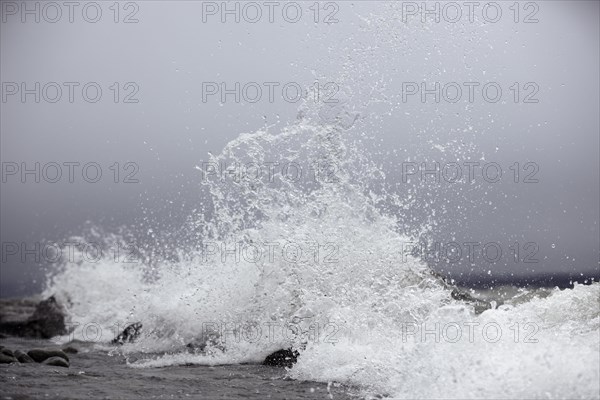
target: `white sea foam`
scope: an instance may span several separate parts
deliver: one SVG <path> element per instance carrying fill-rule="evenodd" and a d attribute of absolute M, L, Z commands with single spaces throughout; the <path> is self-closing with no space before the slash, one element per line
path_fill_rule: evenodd
<path fill-rule="evenodd" d="M 413 234 L 434 229 L 440 213 L 432 213 L 427 224 L 411 227 L 411 236 L 398 227 L 408 226 L 399 213 L 415 204 L 415 194 L 386 191 L 385 177 L 362 146 L 377 124 L 365 125 L 357 109 L 382 89 L 378 86 L 354 92 L 352 83 L 366 75 L 381 83 L 371 65 L 390 54 L 409 55 L 418 42 L 406 26 L 397 23 L 393 4 L 385 13 L 365 18 L 363 42 L 377 44 L 351 51 L 337 81 L 350 100 L 336 105 L 302 109 L 298 120 L 279 133 L 267 129 L 239 135 L 209 162 L 234 168 L 239 164 L 294 163 L 304 171 L 300 179 L 290 179 L 280 168 L 257 179 L 233 179 L 231 174 L 206 176 L 205 189 L 210 195 L 211 205 L 190 218 L 187 241 L 175 250 L 171 261 L 125 263 L 107 256 L 94 263 L 82 259 L 59 266 L 51 275 L 45 295 L 55 294 L 66 304 L 76 339 L 95 341 L 105 346 L 127 323 L 143 322 L 143 333 L 136 342 L 122 346 L 119 351 L 132 356 L 131 366 L 138 368 L 194 363 L 206 365 L 262 361 L 269 352 L 291 346 L 300 351 L 298 363 L 288 372 L 293 378 L 345 382 L 361 386 L 366 393 L 401 398 L 598 398 L 600 390 L 600 285 L 580 286 L 514 305 L 504 305 L 477 315 L 472 305 L 452 299 L 445 283 L 431 274 L 426 264 L 404 251 L 403 243 L 420 239 Z M 265 253 L 259 262 L 207 250 L 223 244 L 229 249 L 236 243 L 278 249 L 270 259 Z M 280 252 L 289 243 L 304 251 L 291 256 Z M 446 153 L 459 151 L 452 144 L 440 143 Z M 315 165 L 326 170 L 317 179 L 314 173 Z M 339 46 L 345 51 L 355 45 L 352 40 Z M 424 26 L 425 40 L 435 34 Z M 106 238 L 110 246 L 122 239 Z M 197 350 L 202 343 L 209 343 L 203 352 Z M 392 104 L 388 112 L 398 111 Z"/>
<path fill-rule="evenodd" d="M 298 363 L 289 371 L 292 378 L 344 382 L 361 386 L 366 392 L 401 398 L 563 398 L 592 398 L 597 396 L 600 382 L 599 313 L 600 285 L 580 286 L 515 305 L 504 305 L 476 315 L 472 306 L 452 299 L 444 283 L 429 273 L 427 265 L 401 250 L 408 238 L 396 231 L 396 220 L 376 207 L 363 178 L 347 165 L 365 161 L 343 145 L 342 131 L 334 126 L 315 126 L 300 121 L 278 136 L 262 132 L 237 138 L 218 158 L 239 160 L 248 156 L 263 159 L 296 140 L 308 159 L 322 158 L 342 164 L 338 180 L 308 185 L 277 181 L 244 182 L 222 181 L 208 182 L 216 207 L 213 219 L 203 216 L 194 222 L 206 238 L 221 242 L 271 243 L 281 250 L 286 243 L 312 245 L 334 244 L 334 253 L 330 259 L 310 253 L 294 259 L 276 252 L 256 263 L 230 255 L 224 262 L 219 253 L 206 255 L 206 248 L 192 249 L 179 261 L 153 265 L 120 263 L 108 257 L 95 263 L 81 261 L 65 264 L 52 279 L 46 294 L 55 293 L 68 305 L 69 315 L 85 339 L 106 343 L 129 322 L 143 321 L 144 333 L 137 342 L 123 346 L 124 354 L 148 354 L 130 364 L 139 368 L 194 363 L 207 365 L 261 361 L 271 351 L 292 346 L 301 352 Z M 218 339 L 203 352 L 190 353 L 185 344 L 205 341 L 212 336 Z M 344 153 L 326 152 L 333 140 Z M 101 338 L 91 326 L 103 329 Z"/>

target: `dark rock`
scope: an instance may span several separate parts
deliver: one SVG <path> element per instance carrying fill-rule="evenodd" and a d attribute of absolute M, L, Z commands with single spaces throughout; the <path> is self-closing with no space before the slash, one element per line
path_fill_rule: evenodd
<path fill-rule="evenodd" d="M 50 357 L 43 363 L 46 365 L 57 366 L 62 367 L 69 368 L 69 362 L 66 360 L 60 357 Z"/>
<path fill-rule="evenodd" d="M 223 352 L 227 351 L 225 347 L 217 334 L 210 333 L 194 340 L 186 345 L 188 351 L 195 354 L 199 354 L 212 355 L 215 349 Z"/>
<path fill-rule="evenodd" d="M 25 353 L 20 350 L 16 350 L 14 353 L 14 357 L 21 363 L 33 363 L 35 362 L 29 355 Z"/>
<path fill-rule="evenodd" d="M 116 338 L 111 341 L 112 344 L 116 344 L 121 345 L 125 343 L 132 343 L 140 336 L 142 327 L 142 322 L 136 322 L 126 327 Z"/>
<path fill-rule="evenodd" d="M 488 309 L 491 309 L 492 307 L 490 303 L 476 298 L 466 293 L 462 292 L 457 289 L 453 289 L 451 293 L 451 297 L 456 300 L 463 301 L 467 302 L 472 304 L 474 308 L 476 314 L 479 314 L 483 312 Z"/>
<path fill-rule="evenodd" d="M 52 296 L 38 304 L 32 316 L 29 318 L 28 322 L 33 328 L 37 328 L 37 331 L 42 338 L 50 338 L 54 336 L 61 335 L 68 333 L 66 328 L 64 310 L 60 304 L 56 300 L 54 296 Z"/>
<path fill-rule="evenodd" d="M 24 321 L 14 320 L 0 321 L 0 331 L 7 334 L 15 336 L 26 337 L 43 338 L 47 339 L 59 335 L 63 335 L 68 333 L 65 323 L 65 316 L 64 311 L 60 304 L 56 301 L 55 297 L 53 296 L 38 303 L 35 308 L 32 315 Z"/>
<path fill-rule="evenodd" d="M 6 355 L 7 354 L 1 353 L 0 354 L 0 364 L 9 364 L 17 361 L 14 357 Z"/>
<path fill-rule="evenodd" d="M 40 363 L 49 358 L 59 357 L 63 359 L 68 362 L 69 360 L 68 356 L 64 352 L 60 350 L 52 349 L 31 349 L 27 354 L 36 362 Z"/>
<path fill-rule="evenodd" d="M 69 354 L 76 354 L 78 353 L 78 349 L 72 346 L 69 346 L 62 349 L 63 352 Z"/>
<path fill-rule="evenodd" d="M 299 356 L 299 352 L 290 348 L 286 349 L 279 350 L 267 356 L 262 364 L 264 365 L 282 367 L 292 367 L 297 361 L 297 357 Z"/>
<path fill-rule="evenodd" d="M 0 348 L 0 353 L 1 353 L 5 355 L 10 357 L 14 357 L 15 356 L 13 352 L 10 349 L 6 348 L 2 348 L 1 350 Z"/>
<path fill-rule="evenodd" d="M 186 350 L 187 348 L 188 352 L 197 354 L 200 353 L 204 353 L 206 352 L 207 344 L 206 342 L 191 342 L 186 345 Z"/>

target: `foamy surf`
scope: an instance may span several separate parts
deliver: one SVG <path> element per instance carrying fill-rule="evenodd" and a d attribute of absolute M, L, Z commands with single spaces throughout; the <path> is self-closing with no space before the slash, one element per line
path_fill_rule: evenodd
<path fill-rule="evenodd" d="M 316 159 L 340 166 L 334 180 L 290 182 L 276 172 L 272 180 L 207 180 L 215 211 L 213 217 L 192 219 L 191 225 L 199 229 L 199 247 L 179 249 L 174 261 L 149 264 L 119 262 L 110 257 L 88 263 L 83 256 L 61 266 L 51 277 L 45 294 L 55 294 L 66 304 L 75 332 L 61 340 L 68 341 L 78 334 L 105 346 L 127 324 L 138 321 L 145 325 L 140 339 L 117 350 L 128 358 L 132 368 L 149 368 L 191 364 L 208 365 L 259 363 L 271 352 L 291 346 L 301 353 L 296 364 L 288 372 L 293 379 L 343 383 L 362 388 L 363 394 L 397 398 L 597 398 L 600 388 L 599 308 L 600 283 L 553 291 L 547 296 L 505 303 L 477 315 L 472 304 L 453 299 L 447 284 L 432 274 L 426 264 L 405 250 L 404 245 L 413 239 L 398 232 L 396 219 L 376 205 L 383 201 L 398 201 L 382 192 L 377 196 L 368 191 L 369 179 L 348 166 L 366 162 L 359 150 L 346 143 L 339 126 L 315 125 L 300 120 L 278 135 L 264 131 L 238 137 L 213 161 L 244 162 L 268 159 L 275 153 L 308 163 Z M 243 256 L 243 246 L 251 246 L 255 252 L 258 245 L 262 258 Z M 294 152 L 281 150 L 292 143 L 299 143 Z M 293 243 L 292 255 L 278 251 Z M 193 343 L 203 343 L 202 352 Z M 334 141 L 336 152 L 328 150 Z"/>
<path fill-rule="evenodd" d="M 598 398 L 600 390 L 600 283 L 553 291 L 547 296 L 526 295 L 528 300 L 509 301 L 478 314 L 471 303 L 452 298 L 452 289 L 405 245 L 421 240 L 425 234 L 441 227 L 440 218 L 451 218 L 445 209 L 430 210 L 422 225 L 405 218 L 405 211 L 417 206 L 419 191 L 394 192 L 385 185 L 385 174 L 366 149 L 377 130 L 379 114 L 369 121 L 369 106 L 383 106 L 382 115 L 399 111 L 402 104 L 383 95 L 389 78 L 372 66 L 386 63 L 390 54 L 410 56 L 424 39 L 436 46 L 439 32 L 425 24 L 416 34 L 405 24 L 398 24 L 398 6 L 391 4 L 380 14 L 362 18 L 360 48 L 350 39 L 339 47 L 349 53 L 334 80 L 341 86 L 342 103 L 300 107 L 298 118 L 280 131 L 270 127 L 239 135 L 220 152 L 195 166 L 203 181 L 198 209 L 182 229 L 185 241 L 143 251 L 131 263 L 110 255 L 91 262 L 80 253 L 51 272 L 45 295 L 56 295 L 66 307 L 74 332 L 60 340 L 86 340 L 126 358 L 129 366 L 137 370 L 190 364 L 209 365 L 260 363 L 271 352 L 290 347 L 299 352 L 298 362 L 286 373 L 294 379 L 344 383 L 361 388 L 362 395 L 392 398 Z M 477 150 L 462 133 L 472 131 L 472 116 L 466 106 L 464 121 L 450 128 L 468 143 L 426 143 L 456 160 L 478 158 Z M 144 328 L 138 340 L 116 348 L 109 343 L 125 326 L 141 321 Z M 125 239 L 102 235 L 94 238 L 113 250 Z M 456 24 L 441 36 L 450 43 L 465 32 Z M 373 87 L 363 88 L 363 75 L 372 79 Z M 430 126 L 438 132 L 437 119 Z M 169 255 L 158 260 L 154 253 Z M 85 243 L 89 237 L 75 238 Z"/>

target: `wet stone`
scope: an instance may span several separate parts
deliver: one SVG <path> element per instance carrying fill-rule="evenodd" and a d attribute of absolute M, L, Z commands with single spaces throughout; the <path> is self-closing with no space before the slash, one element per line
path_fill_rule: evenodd
<path fill-rule="evenodd" d="M 276 351 L 265 358 L 263 365 L 282 367 L 286 367 L 290 368 L 297 362 L 297 358 L 300 353 L 289 348 Z"/>
<path fill-rule="evenodd" d="M 24 352 L 20 350 L 16 350 L 14 353 L 14 357 L 21 363 L 33 363 L 35 362 L 29 355 Z"/>
<path fill-rule="evenodd" d="M 14 357 L 14 355 L 12 351 L 10 349 L 6 348 L 2 348 L 1 350 L 0 348 L 0 353 L 5 355 L 9 357 Z"/>
<path fill-rule="evenodd" d="M 55 356 L 56 357 L 51 357 L 44 361 L 43 365 L 57 366 L 62 367 L 69 368 L 69 363 L 68 361 L 61 357 Z"/>
<path fill-rule="evenodd" d="M 27 353 L 34 361 L 39 363 L 53 357 L 58 357 L 63 359 L 68 362 L 69 360 L 68 356 L 64 352 L 60 350 L 52 349 L 32 349 Z"/>
<path fill-rule="evenodd" d="M 121 345 L 125 343 L 132 343 L 140 336 L 142 327 L 142 322 L 136 322 L 126 327 L 111 343 L 113 344 L 117 344 Z"/>
<path fill-rule="evenodd" d="M 6 355 L 7 354 L 1 353 L 0 354 L 0 364 L 8 364 L 12 363 L 17 362 L 17 361 L 14 357 Z"/>

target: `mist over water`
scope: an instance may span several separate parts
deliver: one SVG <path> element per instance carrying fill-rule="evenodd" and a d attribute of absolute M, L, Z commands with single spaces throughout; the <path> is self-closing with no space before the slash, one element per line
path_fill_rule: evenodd
<path fill-rule="evenodd" d="M 108 250 L 94 263 L 77 247 L 71 258 L 51 267 L 43 296 L 56 295 L 66 307 L 75 333 L 60 339 L 65 342 L 73 338 L 97 342 L 99 347 L 113 349 L 108 343 L 124 326 L 140 320 L 144 326 L 142 338 L 117 350 L 128 356 L 131 368 L 146 368 L 193 363 L 205 365 L 261 362 L 270 352 L 291 346 L 301 354 L 289 373 L 292 379 L 341 382 L 356 386 L 362 395 L 398 398 L 597 398 L 600 390 L 600 283 L 565 290 L 505 289 L 516 293 L 503 304 L 492 303 L 492 309 L 477 313 L 473 304 L 452 298 L 451 287 L 434 273 L 429 261 L 410 246 L 457 235 L 475 212 L 497 213 L 503 202 L 489 194 L 503 189 L 482 179 L 471 185 L 445 185 L 423 180 L 410 185 L 397 185 L 397 160 L 486 161 L 491 150 L 475 136 L 510 128 L 490 107 L 467 104 L 459 110 L 419 104 L 411 109 L 403 103 L 393 71 L 396 58 L 423 58 L 431 68 L 420 78 L 442 80 L 447 68 L 439 58 L 445 48 L 466 50 L 455 78 L 466 81 L 480 79 L 473 54 L 486 39 L 484 26 L 400 24 L 400 6 L 389 2 L 371 13 L 358 13 L 360 22 L 354 33 L 340 40 L 320 69 L 310 71 L 316 80 L 338 83 L 337 102 L 327 102 L 323 97 L 303 99 L 294 118 L 235 135 L 219 152 L 200 154 L 194 166 L 197 204 L 177 228 L 156 220 L 151 207 L 142 223 L 115 231 L 96 223 L 68 241 L 101 243 Z M 390 149 L 377 136 L 390 123 L 398 123 L 396 134 L 412 133 L 404 139 L 411 155 L 402 147 Z M 114 255 L 114 248 L 126 249 L 132 238 L 141 242 L 133 254 Z M 490 79 L 503 80 L 511 72 L 503 70 Z M 188 343 L 208 344 L 200 352 Z M 497 54 L 491 51 L 481 56 L 493 61 Z M 99 335 L 83 333 L 91 325 Z M 133 256 L 132 262 L 125 262 L 123 256 Z M 515 238 L 507 233 L 507 244 Z"/>

